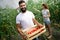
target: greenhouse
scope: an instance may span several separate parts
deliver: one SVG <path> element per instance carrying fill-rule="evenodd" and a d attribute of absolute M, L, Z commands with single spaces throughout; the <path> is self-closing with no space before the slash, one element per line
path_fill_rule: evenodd
<path fill-rule="evenodd" d="M 18 11 L 15 9 L 18 8 L 18 6 L 16 6 L 19 1 L 19 0 L 17 1 L 16 0 L 10 0 L 13 1 L 13 2 L 11 2 L 11 4 L 9 5 L 10 2 L 8 0 L 5 1 L 5 0 L 0 0 L 0 40 L 22 40 L 21 36 L 19 35 L 19 33 L 17 32 L 17 29 L 16 29 L 16 17 L 19 14 Z M 27 10 L 32 11 L 34 13 L 36 20 L 38 20 L 39 23 L 43 24 L 43 17 L 42 17 L 42 12 L 41 11 L 42 11 L 42 5 L 44 3 L 48 5 L 49 8 L 49 11 L 50 11 L 51 17 L 50 17 L 50 20 L 51 20 L 51 29 L 52 29 L 52 35 L 53 35 L 53 37 L 52 40 L 60 40 L 60 0 L 25 0 L 27 5 Z M 45 37 L 45 35 L 41 35 L 41 38 L 42 40 L 49 40 Z M 4 2 L 8 2 L 4 5 Z M 1 6 L 1 5 L 4 5 L 4 6 Z M 10 5 L 12 4 L 13 6 Z M 16 3 L 16 5 L 14 3 Z M 4 1 L 4 2 L 3 1 Z M 14 2 L 15 1 L 15 2 Z M 3 2 L 3 3 L 2 2 Z M 14 2 L 14 3 L 13 2 Z M 16 3 L 17 2 L 17 3 Z M 7 3 L 8 3 L 8 4 Z M 6 4 L 7 4 L 7 5 Z M 16 7 L 15 6 L 16 6 Z"/>

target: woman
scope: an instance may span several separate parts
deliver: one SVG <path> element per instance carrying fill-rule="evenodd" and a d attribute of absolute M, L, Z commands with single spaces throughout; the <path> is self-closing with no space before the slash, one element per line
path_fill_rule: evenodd
<path fill-rule="evenodd" d="M 42 10 L 43 20 L 46 26 L 46 28 L 47 28 L 49 33 L 48 38 L 51 38 L 52 36 L 52 32 L 50 28 L 50 18 L 49 20 L 50 16 L 50 13 L 47 5 L 46 4 L 42 4 L 42 8 L 44 8 Z"/>

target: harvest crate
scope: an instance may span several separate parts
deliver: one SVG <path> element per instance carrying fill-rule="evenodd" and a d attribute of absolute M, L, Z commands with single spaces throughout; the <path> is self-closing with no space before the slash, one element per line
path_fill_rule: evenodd
<path fill-rule="evenodd" d="M 27 36 L 27 40 L 31 40 L 39 36 L 45 32 L 46 32 L 46 30 L 45 26 L 39 27 L 38 28 L 35 24 L 34 27 L 23 30 L 23 33 Z"/>

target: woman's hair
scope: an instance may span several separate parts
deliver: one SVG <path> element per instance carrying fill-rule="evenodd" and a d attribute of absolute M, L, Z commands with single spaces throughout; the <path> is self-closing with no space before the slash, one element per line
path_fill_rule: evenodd
<path fill-rule="evenodd" d="M 42 7 L 43 5 L 45 9 L 48 9 L 48 6 L 46 4 L 42 4 Z"/>

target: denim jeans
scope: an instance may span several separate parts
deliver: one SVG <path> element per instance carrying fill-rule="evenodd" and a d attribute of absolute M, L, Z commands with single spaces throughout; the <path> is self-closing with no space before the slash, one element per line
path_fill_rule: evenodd
<path fill-rule="evenodd" d="M 38 36 L 37 38 L 33 39 L 34 40 L 39 40 Z"/>

